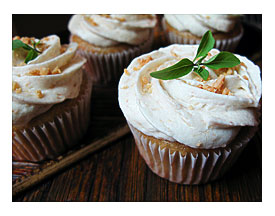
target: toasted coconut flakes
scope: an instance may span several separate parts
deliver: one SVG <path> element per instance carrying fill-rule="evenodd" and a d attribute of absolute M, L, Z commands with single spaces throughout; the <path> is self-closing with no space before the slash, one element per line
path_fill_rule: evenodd
<path fill-rule="evenodd" d="M 194 110 L 194 108 L 191 104 L 188 108 L 190 110 Z"/>
<path fill-rule="evenodd" d="M 250 79 L 245 75 L 241 76 L 246 80 Z"/>
<path fill-rule="evenodd" d="M 51 73 L 52 74 L 60 74 L 61 72 L 61 71 L 58 67 L 57 65 Z"/>
<path fill-rule="evenodd" d="M 12 90 L 15 91 L 17 91 L 15 90 L 20 88 L 20 86 L 17 82 L 13 81 L 12 82 Z"/>
<path fill-rule="evenodd" d="M 138 59 L 139 65 L 138 67 L 135 67 L 132 69 L 136 71 L 140 69 L 146 64 L 150 61 L 154 59 L 150 56 L 147 57 L 143 59 L 144 58 Z"/>
<path fill-rule="evenodd" d="M 200 84 L 195 87 L 197 87 L 208 91 L 211 92 L 219 94 L 228 95 L 233 95 L 230 91 L 229 89 L 224 86 L 225 82 L 225 77 L 224 75 L 220 75 L 217 79 L 211 86 L 207 85 L 204 85 Z"/>
<path fill-rule="evenodd" d="M 126 86 L 121 87 L 121 89 L 128 89 L 130 87 L 126 85 Z"/>
<path fill-rule="evenodd" d="M 101 14 L 99 15 L 106 18 L 109 18 L 112 17 L 108 14 Z"/>
<path fill-rule="evenodd" d="M 98 26 L 98 25 L 93 19 L 89 17 L 88 19 L 87 17 L 88 22 L 92 25 L 94 26 Z"/>
<path fill-rule="evenodd" d="M 224 75 L 220 75 L 218 78 L 212 85 L 214 88 L 221 89 L 223 87 L 225 79 L 225 76 Z"/>
<path fill-rule="evenodd" d="M 41 91 L 42 90 L 36 90 L 36 94 L 38 98 L 43 98 L 44 96 Z"/>
<path fill-rule="evenodd" d="M 43 67 L 39 69 L 35 69 L 27 73 L 26 75 L 34 76 L 49 75 L 59 74 L 62 73 L 61 69 L 57 68 L 59 67 L 57 66 L 52 70 L 49 68 Z"/>
<path fill-rule="evenodd" d="M 241 62 L 240 65 L 245 67 L 246 69 L 247 67 L 244 62 Z"/>
<path fill-rule="evenodd" d="M 116 17 L 115 19 L 121 22 L 125 22 L 126 20 L 127 19 L 123 18 Z"/>
<path fill-rule="evenodd" d="M 125 67 L 124 72 L 125 74 L 129 76 L 131 74 L 129 72 Z"/>
<path fill-rule="evenodd" d="M 40 70 L 40 75 L 46 75 L 50 74 L 50 69 L 45 67 L 42 67 Z"/>

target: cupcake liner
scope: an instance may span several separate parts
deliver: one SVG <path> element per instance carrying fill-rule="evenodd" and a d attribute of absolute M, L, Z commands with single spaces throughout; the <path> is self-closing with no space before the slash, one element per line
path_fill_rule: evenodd
<path fill-rule="evenodd" d="M 215 39 L 215 43 L 214 47 L 222 51 L 228 51 L 233 52 L 237 47 L 243 35 L 243 28 L 241 25 L 241 30 L 239 34 L 234 37 L 220 40 L 221 39 Z M 185 38 L 181 36 L 177 35 L 173 32 L 167 30 L 166 24 L 164 19 L 162 20 L 162 24 L 166 37 L 166 38 L 169 44 L 199 44 L 200 42 L 200 40 L 195 39 Z"/>
<path fill-rule="evenodd" d="M 152 139 L 148 139 L 148 136 L 144 136 L 141 132 L 128 123 L 129 126 L 134 136 L 136 144 L 141 155 L 151 170 L 156 174 L 163 178 L 167 179 L 172 182 L 183 184 L 200 184 L 215 180 L 220 177 L 232 166 L 256 131 L 258 127 L 244 127 L 233 142 L 224 148 L 220 148 L 213 150 L 196 151 L 196 153 L 187 152 L 184 156 L 178 151 L 172 151 L 167 147 L 162 148 Z M 160 142 L 162 140 L 156 140 Z"/>
<path fill-rule="evenodd" d="M 13 160 L 20 161 L 28 161 L 37 162 L 49 159 L 54 159 L 72 147 L 75 146 L 85 133 L 88 127 L 90 118 L 90 105 L 91 91 L 92 87 L 91 82 L 88 82 L 87 86 L 84 92 L 77 97 L 77 102 L 70 107 L 67 107 L 62 111 L 48 121 L 32 127 L 13 130 L 12 145 L 12 152 Z"/>
<path fill-rule="evenodd" d="M 120 78 L 124 70 L 130 63 L 135 57 L 139 56 L 144 53 L 149 52 L 153 43 L 153 33 L 152 31 L 150 38 L 144 43 L 140 45 L 121 52 L 110 53 L 106 54 L 98 53 L 94 53 L 83 50 L 78 49 L 77 53 L 87 59 L 85 66 L 85 68 L 92 78 L 93 83 L 96 85 L 103 85 L 110 84 L 117 85 Z"/>

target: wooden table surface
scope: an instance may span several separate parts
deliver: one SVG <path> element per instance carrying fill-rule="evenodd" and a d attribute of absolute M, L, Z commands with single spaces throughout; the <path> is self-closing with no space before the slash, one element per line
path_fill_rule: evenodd
<path fill-rule="evenodd" d="M 170 201 L 241 201 L 262 201 L 262 135 L 261 124 L 259 130 L 255 135 L 234 165 L 222 178 L 208 184 L 191 186 L 172 183 L 155 175 L 147 166 L 144 160 L 139 154 L 138 150 L 134 142 L 133 136 L 129 133 L 68 167 L 44 180 L 38 184 L 13 197 L 13 202 L 28 201 L 37 201 L 41 202 L 48 201 Z M 104 136 L 110 132 L 126 124 L 125 119 L 118 105 L 117 96 L 117 88 L 106 88 L 94 87 L 92 95 L 91 120 L 90 126 L 86 135 L 80 143 L 88 143 L 92 140 Z M 257 64 L 261 66 L 261 49 L 259 53 L 251 52 L 249 57 L 254 58 Z"/>

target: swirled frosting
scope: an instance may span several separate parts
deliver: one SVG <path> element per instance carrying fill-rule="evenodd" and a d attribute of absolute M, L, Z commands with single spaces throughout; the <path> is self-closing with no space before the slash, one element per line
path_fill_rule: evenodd
<path fill-rule="evenodd" d="M 237 67 L 228 69 L 228 71 L 219 70 L 215 71 L 208 68 L 210 75 L 210 79 L 204 82 L 194 71 L 185 76 L 174 80 L 161 80 L 153 78 L 149 75 L 152 72 L 171 66 L 183 58 L 187 58 L 191 60 L 195 57 L 197 51 L 198 45 L 172 45 L 141 56 L 134 59 L 125 71 L 120 80 L 119 85 L 119 104 L 128 122 L 145 134 L 160 139 L 171 141 L 176 141 L 194 148 L 201 148 L 208 149 L 222 147 L 226 146 L 236 136 L 239 131 L 241 126 L 254 126 L 258 124 L 256 110 L 259 105 L 259 101 L 261 96 L 261 86 L 260 69 L 245 57 L 236 55 L 242 63 Z M 222 79 L 223 93 L 213 93 L 216 91 L 214 87 Z M 205 60 L 218 53 L 218 49 L 212 49 Z M 221 75 L 222 71 L 226 75 Z M 211 92 L 211 88 L 215 90 Z"/>
<path fill-rule="evenodd" d="M 73 15 L 69 22 L 68 27 L 71 33 L 78 36 L 82 39 L 90 43 L 95 45 L 104 47 L 111 46 L 121 43 L 126 43 L 132 45 L 138 45 L 144 42 L 148 39 L 150 35 L 152 30 L 156 24 L 156 19 L 155 15 L 115 15 L 111 14 L 109 15 Z"/>
<path fill-rule="evenodd" d="M 40 40 L 41 41 L 39 46 L 42 52 L 34 59 L 25 64 L 24 60 L 26 56 L 26 50 L 20 48 L 13 51 L 12 65 L 13 63 L 12 72 L 13 89 L 12 96 L 12 109 L 13 125 L 23 125 L 25 124 L 38 115 L 48 110 L 55 104 L 63 102 L 64 100 L 74 98 L 78 96 L 82 79 L 82 72 L 79 70 L 85 62 L 87 60 L 75 55 L 77 47 L 77 43 L 72 43 L 66 46 L 61 46 L 59 37 L 55 35 L 51 35 Z M 37 42 L 38 38 L 33 40 Z"/>
<path fill-rule="evenodd" d="M 230 32 L 234 27 L 240 16 L 238 15 L 228 15 L 214 14 L 210 15 L 206 14 L 188 15 L 170 15 L 166 14 L 164 16 L 167 22 L 173 27 L 179 31 L 188 31 L 197 36 L 203 36 L 203 34 L 207 31 L 211 29 L 212 33 L 219 32 Z"/>

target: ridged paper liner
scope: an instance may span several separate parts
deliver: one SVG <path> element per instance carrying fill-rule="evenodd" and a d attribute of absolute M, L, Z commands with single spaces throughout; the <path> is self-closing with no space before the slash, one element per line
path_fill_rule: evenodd
<path fill-rule="evenodd" d="M 149 137 L 144 135 L 130 124 L 128 124 L 134 136 L 139 152 L 151 170 L 156 174 L 163 178 L 167 179 L 172 182 L 183 184 L 200 184 L 212 181 L 223 175 L 234 163 L 256 131 L 258 127 L 244 127 L 234 141 L 229 145 L 224 148 L 220 148 L 214 151 L 212 150 L 203 152 L 198 150 L 196 153 L 187 152 L 184 156 L 178 151 L 172 151 L 167 147 L 162 148 Z M 161 142 L 161 140 L 157 140 L 157 142 Z"/>
<path fill-rule="evenodd" d="M 241 30 L 239 34 L 234 37 L 220 40 L 221 39 L 215 39 L 215 43 L 214 47 L 222 51 L 227 51 L 234 52 L 239 43 L 243 35 L 243 27 L 241 27 Z M 169 44 L 188 44 L 192 45 L 195 44 L 199 44 L 201 40 L 186 38 L 183 37 L 175 34 L 175 33 L 172 32 L 167 30 L 166 26 L 165 19 L 162 20 L 162 24 L 166 37 L 166 38 Z"/>
<path fill-rule="evenodd" d="M 153 43 L 153 31 L 148 40 L 139 46 L 135 46 L 129 49 L 119 52 L 105 54 L 101 53 L 94 53 L 78 49 L 77 53 L 87 59 L 85 66 L 85 68 L 92 78 L 93 83 L 97 85 L 102 85 L 111 84 L 115 87 L 117 85 L 119 80 L 125 69 L 135 57 L 139 56 L 150 51 Z"/>
<path fill-rule="evenodd" d="M 88 127 L 90 118 L 90 102 L 92 86 L 90 81 L 88 81 L 84 92 L 78 96 L 76 103 L 70 107 L 66 107 L 64 111 L 60 112 L 49 120 L 40 124 L 34 126 L 13 131 L 12 144 L 12 151 L 13 159 L 19 161 L 29 161 L 36 162 L 55 158 L 68 150 L 72 147 L 75 146 L 85 133 Z"/>

